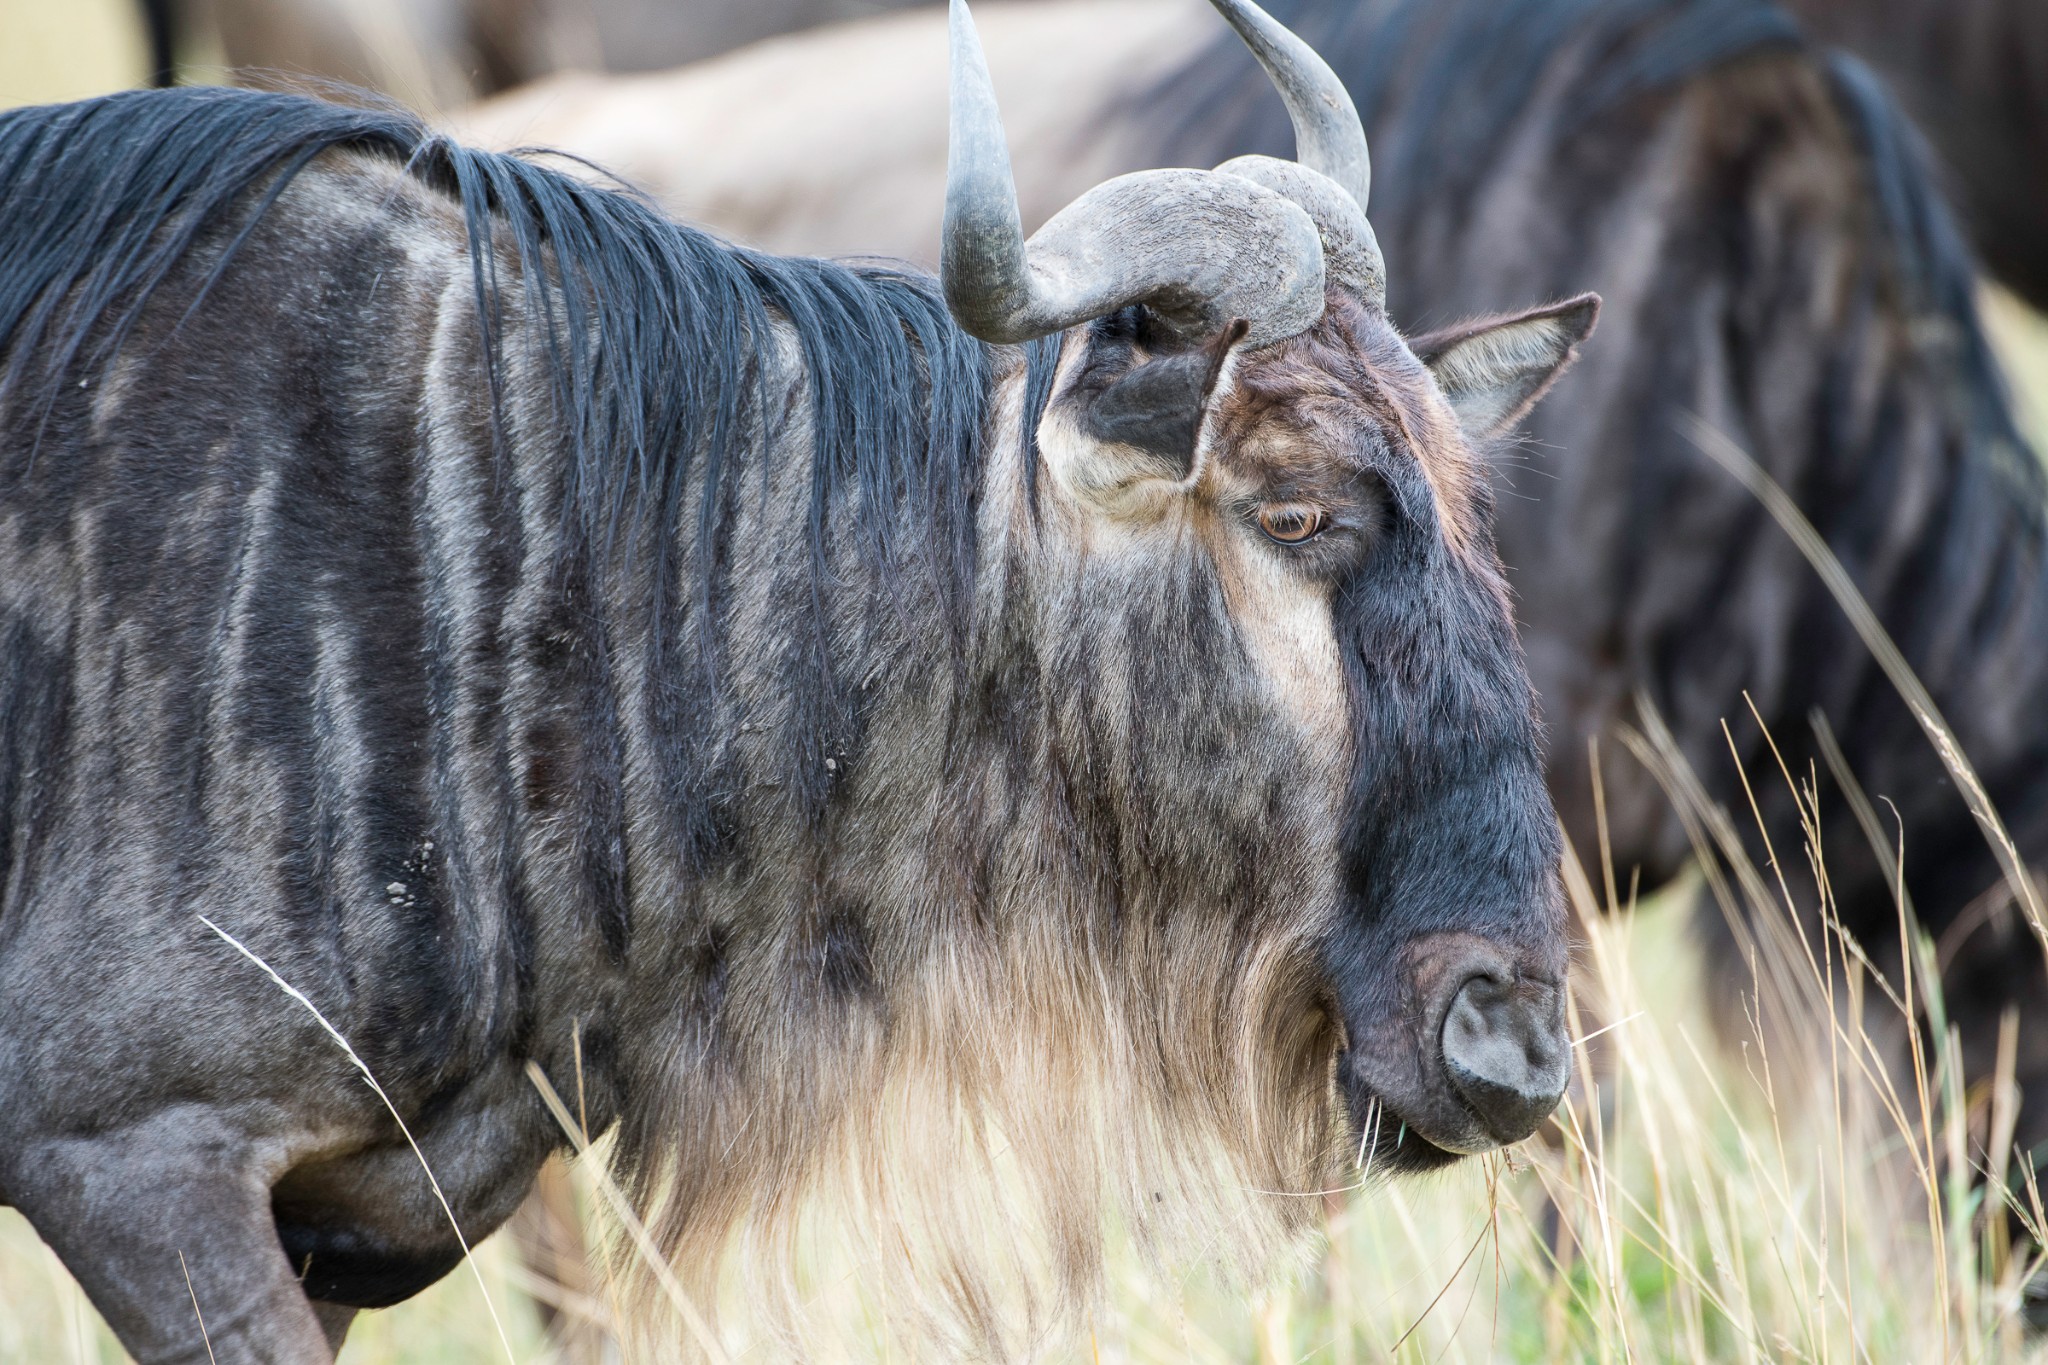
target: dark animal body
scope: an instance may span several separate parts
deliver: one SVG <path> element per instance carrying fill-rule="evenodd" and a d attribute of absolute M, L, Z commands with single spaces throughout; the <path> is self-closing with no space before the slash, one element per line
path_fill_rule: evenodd
<path fill-rule="evenodd" d="M 552 0 L 429 0 L 350 14 L 330 6 L 274 0 L 140 0 L 160 81 L 174 71 L 177 29 L 217 33 L 232 67 L 345 82 L 445 106 L 487 96 L 562 70 L 652 71 L 701 60 L 774 36 L 906 7 L 922 0 L 605 0 L 593 5 L 565 5 Z M 1932 139 L 1963 206 L 1964 225 L 1992 272 L 2038 307 L 2048 307 L 2048 83 L 2048 9 L 2032 0 L 1787 0 L 1787 6 L 1818 39 L 1848 49 L 1874 65 Z M 1573 20 L 1576 0 L 1524 14 L 1539 33 Z M 1714 55 L 1721 35 L 1701 28 L 1701 53 L 1676 55 L 1683 61 Z"/>
<path fill-rule="evenodd" d="M 2002 895 L 1999 866 L 1944 766 L 1810 569 L 1755 501 L 1695 448 L 1684 424 L 1699 416 L 1749 449 L 1816 522 L 1958 731 L 2029 862 L 2048 862 L 2048 585 L 2042 578 L 2043 476 L 2016 429 L 1974 308 L 1974 268 L 1912 129 L 1867 69 L 1810 41 L 1785 11 L 1756 0 L 1544 0 L 1331 4 L 1290 0 L 1280 12 L 1328 55 L 1359 104 L 1387 183 L 1374 222 L 1396 268 L 1390 310 L 1417 330 L 1490 309 L 1531 289 L 1599 288 L 1611 343 L 1565 380 L 1570 400 L 1537 411 L 1523 452 L 1500 464 L 1499 538 L 1551 734 L 1550 783 L 1571 837 L 1589 859 L 1600 846 L 1587 743 L 1603 741 L 1610 844 L 1621 877 L 1653 886 L 1678 873 L 1691 849 L 1682 820 L 1615 738 L 1647 693 L 1714 798 L 1747 830 L 1749 798 L 1722 727 L 1726 718 L 1782 859 L 1795 867 L 1805 840 L 1771 751 L 1747 715 L 1746 691 L 1796 773 L 1819 772 L 1828 876 L 1847 923 L 1877 955 L 1896 961 L 1894 879 L 1833 776 L 1811 722 L 1820 714 L 1872 802 L 1889 801 L 1902 821 L 1907 891 L 1949 963 L 1950 1004 L 1976 1075 L 1990 1072 L 2001 1011 L 2019 1006 L 2025 1142 L 2048 1143 L 2048 1012 L 2039 949 Z M 848 68 L 833 55 L 870 39 L 854 28 L 776 46 L 775 65 L 824 110 L 818 148 L 779 110 L 780 149 L 724 117 L 719 135 L 749 149 L 744 171 L 723 180 L 692 138 L 637 144 L 597 91 L 563 91 L 560 132 L 537 100 L 507 105 L 504 136 L 557 141 L 672 194 L 675 207 L 783 249 L 931 253 L 927 203 L 941 175 L 919 113 L 897 94 L 909 74 Z M 1003 15 L 1014 45 L 1033 52 L 1087 51 L 1088 70 L 1118 73 L 1092 88 L 1068 82 L 1019 135 L 1015 159 L 1024 202 L 1056 206 L 1086 180 L 1139 164 L 1197 164 L 1283 145 L 1287 127 L 1250 61 L 1223 40 L 1188 58 L 1165 41 L 1200 13 L 1149 0 L 1068 11 L 1037 0 Z M 682 77 L 620 83 L 621 113 L 703 107 Z M 841 164 L 888 191 L 841 193 Z M 890 21 L 904 43 L 931 41 L 909 16 Z M 848 128 L 889 140 L 870 155 Z"/>
<path fill-rule="evenodd" d="M 1992 273 L 2037 308 L 2048 309 L 2048 6 L 2021 0 L 1787 0 L 1815 37 L 1850 49 L 1876 68 L 1938 151 L 1971 239 Z"/>
<path fill-rule="evenodd" d="M 760 256 L 670 223 L 636 200 L 434 138 L 406 118 L 278 95 L 176 90 L 0 115 L 0 1198 L 26 1212 L 142 1361 L 324 1361 L 356 1308 L 394 1302 L 436 1278 L 509 1213 L 560 1136 L 525 1077 L 536 1064 L 594 1131 L 618 1124 L 620 1163 L 686 1275 L 712 1275 L 737 1230 L 784 1229 L 807 1188 L 856 1168 L 910 1094 L 941 1116 L 993 1111 L 1020 1155 L 1064 1294 L 1086 1293 L 1102 1203 L 1224 1154 L 1228 1189 L 1310 1191 L 1356 1151 L 1384 1170 L 1426 1168 L 1531 1132 L 1564 1088 L 1562 912 L 1533 714 L 1470 447 L 1520 417 L 1592 325 L 1583 298 L 1432 345 L 1433 374 L 1384 319 L 1362 193 L 1293 162 L 1127 178 L 1104 193 L 1188 202 L 1206 235 L 1109 252 L 1143 267 L 1064 303 L 1034 272 L 1097 229 L 1085 197 L 1057 233 L 1022 240 L 961 30 L 955 112 L 968 130 L 946 297 L 917 275 Z M 925 1279 L 961 1295 L 958 1349 L 1000 1353 L 983 1264 L 946 1261 Z M 1216 1215 L 1238 1237 L 1286 1237 L 1311 1200 L 1250 1197 Z M 1300 109 L 1316 64 L 1250 28 Z M 1320 152 L 1336 174 L 1364 158 L 1355 117 Z M 1197 287 L 1185 274 L 1237 239 L 1245 265 Z M 1141 1197 L 1138 1226 L 1186 1211 Z"/>

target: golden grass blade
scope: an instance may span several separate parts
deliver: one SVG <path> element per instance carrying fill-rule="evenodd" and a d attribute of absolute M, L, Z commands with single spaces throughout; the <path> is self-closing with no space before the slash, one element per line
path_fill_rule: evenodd
<path fill-rule="evenodd" d="M 373 1073 L 347 1039 L 305 995 L 289 983 L 262 958 L 205 915 L 199 915 L 200 921 L 267 975 L 286 994 L 305 1008 L 350 1060 L 382 1102 L 398 1126 L 421 1167 L 463 1251 L 465 1261 L 475 1278 L 507 1361 L 517 1365 L 516 1357 L 498 1311 L 467 1239 L 438 1180 L 408 1126 Z"/>
<path fill-rule="evenodd" d="M 595 1184 L 604 1200 L 701 1349 L 717 1365 L 729 1365 L 729 1357 L 703 1314 L 697 1309 L 622 1191 L 607 1173 L 599 1171 Z M 591 1147 L 587 1137 L 537 1063 L 529 1061 L 525 1067 L 530 1081 L 580 1157 L 586 1157 Z"/>
<path fill-rule="evenodd" d="M 1824 539 L 1786 493 L 1740 446 L 1697 414 L 1687 414 L 1680 427 L 1695 446 L 1736 479 L 1757 498 L 1804 555 L 1922 727 L 1968 803 L 2048 961 L 2048 920 L 2037 884 L 1947 721 Z"/>
<path fill-rule="evenodd" d="M 181 1267 L 193 1307 L 195 1318 L 199 1327 L 210 1365 L 217 1365 L 217 1359 L 211 1344 L 210 1338 L 189 1272 L 189 1266 L 181 1248 L 178 1253 Z"/>

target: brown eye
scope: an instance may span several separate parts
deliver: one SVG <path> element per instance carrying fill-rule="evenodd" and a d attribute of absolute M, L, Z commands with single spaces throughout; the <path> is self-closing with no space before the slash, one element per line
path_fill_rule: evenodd
<path fill-rule="evenodd" d="M 1315 537 L 1326 527 L 1326 515 L 1321 509 L 1297 504 L 1277 504 L 1263 506 L 1258 510 L 1257 519 L 1262 531 L 1273 541 L 1288 545 L 1301 544 Z"/>

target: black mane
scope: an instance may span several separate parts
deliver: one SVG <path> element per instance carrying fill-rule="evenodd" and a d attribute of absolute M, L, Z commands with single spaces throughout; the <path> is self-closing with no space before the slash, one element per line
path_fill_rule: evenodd
<path fill-rule="evenodd" d="M 206 232 L 235 231 L 189 308 L 196 310 L 285 187 L 320 154 L 341 148 L 388 157 L 456 202 L 467 225 L 479 327 L 502 449 L 503 312 L 517 298 L 564 437 L 564 528 L 600 562 L 627 563 L 649 584 L 654 654 L 701 674 L 698 695 L 715 693 L 722 668 L 715 631 L 698 632 L 680 657 L 660 639 L 688 614 L 716 616 L 721 556 L 714 548 L 677 572 L 677 530 L 699 547 L 720 545 L 735 502 L 718 491 L 753 441 L 763 380 L 785 370 L 769 332 L 779 318 L 795 341 L 811 408 L 808 604 L 792 603 L 791 628 L 806 663 L 788 681 L 806 722 L 792 739 L 792 772 L 814 775 L 861 730 L 856 684 L 836 675 L 827 638 L 828 540 L 850 540 L 882 584 L 917 575 L 960 631 L 973 560 L 974 506 L 995 359 L 952 322 L 933 280 L 906 267 L 766 256 L 670 221 L 640 196 L 588 183 L 523 157 L 465 149 L 389 105 L 344 105 L 292 94 L 190 88 L 123 93 L 86 102 L 0 113 L 0 401 L 40 431 L 67 376 L 112 360 L 156 289 Z M 1056 345 L 1028 347 L 1033 400 L 1042 407 Z M 823 780 L 805 777 L 796 798 L 818 816 L 826 799 Z M 33 441 L 0 469 L 0 482 L 27 474 L 36 456 Z"/>
<path fill-rule="evenodd" d="M 341 147 L 389 156 L 460 203 L 477 284 L 477 318 L 497 385 L 501 274 L 515 270 L 528 316 L 538 318 L 568 444 L 570 514 L 600 548 L 620 540 L 626 516 L 674 518 L 688 478 L 702 478 L 707 518 L 725 503 L 714 492 L 766 353 L 771 316 L 785 317 L 800 347 L 815 414 L 811 548 L 821 573 L 825 519 L 831 506 L 930 506 L 949 543 L 899 542 L 896 518 L 863 515 L 860 529 L 874 555 L 898 569 L 920 560 L 952 577 L 966 571 L 991 363 L 986 349 L 954 326 L 932 280 L 903 268 L 761 255 L 673 222 L 636 195 L 590 184 L 524 158 L 465 149 L 390 106 L 351 107 L 291 94 L 193 88 L 125 93 L 76 104 L 0 113 L 0 401 L 48 404 L 73 362 L 102 363 L 116 351 L 157 284 L 220 216 L 242 209 L 241 231 L 208 280 L 211 288 L 253 226 L 295 176 L 321 153 Z"/>

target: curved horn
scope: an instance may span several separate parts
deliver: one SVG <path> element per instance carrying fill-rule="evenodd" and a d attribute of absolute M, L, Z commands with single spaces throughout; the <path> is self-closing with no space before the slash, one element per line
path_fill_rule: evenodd
<path fill-rule="evenodd" d="M 985 57 L 964 0 L 952 0 L 949 8 L 950 108 L 947 185 L 941 244 L 941 277 L 950 310 L 968 333 L 990 340 L 985 329 L 1016 310 L 1031 294 L 1026 247 L 1006 142 Z"/>
<path fill-rule="evenodd" d="M 1323 250 L 1316 225 L 1305 209 L 1279 193 L 1238 176 L 1191 170 L 1152 171 L 1112 179 L 1073 202 L 1026 243 L 992 84 L 965 0 L 951 0 L 951 131 L 940 273 L 949 309 L 964 330 L 987 341 L 1012 344 L 1051 334 L 1134 303 L 1144 303 L 1161 323 L 1191 340 L 1213 334 L 1236 317 L 1250 322 L 1247 345 L 1261 345 L 1304 331 L 1324 310 Z"/>
<path fill-rule="evenodd" d="M 1248 155 L 1230 160 L 1217 167 L 1218 174 L 1234 176 L 1265 186 L 1302 207 L 1314 222 L 1321 238 L 1327 281 L 1350 290 L 1368 304 L 1385 309 L 1386 287 L 1384 264 L 1373 229 L 1351 195 L 1331 179 L 1300 164 L 1259 155 Z"/>
<path fill-rule="evenodd" d="M 1238 33 L 1276 85 L 1292 121 L 1297 141 L 1296 160 L 1327 177 L 1349 192 L 1361 211 L 1368 209 L 1371 175 L 1370 158 L 1361 119 L 1341 79 L 1307 43 L 1249 0 L 1210 0 L 1213 5 Z"/>

